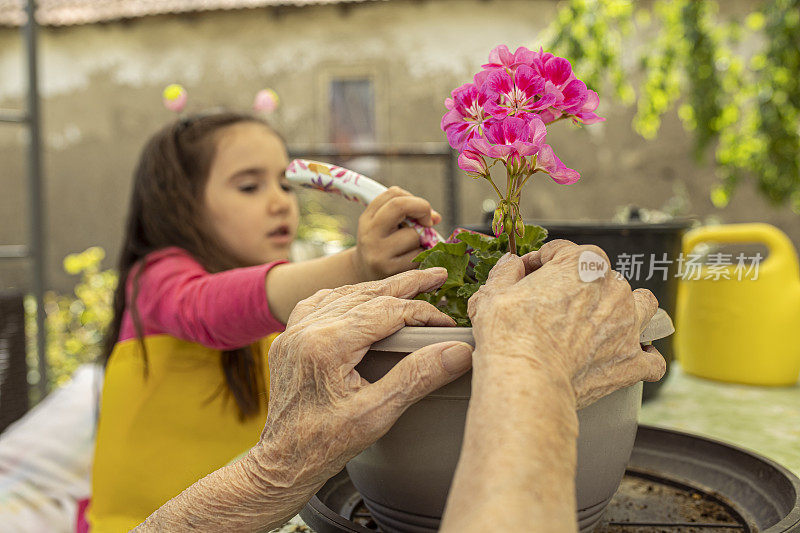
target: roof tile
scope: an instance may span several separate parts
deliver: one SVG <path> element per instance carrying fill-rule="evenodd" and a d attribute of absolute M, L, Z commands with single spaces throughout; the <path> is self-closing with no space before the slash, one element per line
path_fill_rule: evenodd
<path fill-rule="evenodd" d="M 87 24 L 163 14 L 173 14 L 202 11 L 219 10 L 229 10 L 275 6 L 299 6 L 363 2 L 371 0 L 38 0 L 37 4 L 36 19 L 41 25 L 60 26 Z M 0 26 L 20 26 L 26 23 L 25 0 L 0 0 Z"/>

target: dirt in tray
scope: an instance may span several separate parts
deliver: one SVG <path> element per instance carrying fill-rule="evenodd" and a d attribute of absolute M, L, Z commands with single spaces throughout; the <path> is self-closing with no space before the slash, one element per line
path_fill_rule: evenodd
<path fill-rule="evenodd" d="M 707 533 L 730 533 L 742 531 L 741 522 L 722 504 L 705 494 L 689 489 L 678 488 L 655 481 L 631 476 L 626 476 L 603 516 L 601 523 L 593 533 Z M 713 529 L 698 527 L 702 524 L 716 524 Z M 731 524 L 731 528 L 719 527 L 724 524 Z M 644 523 L 649 524 L 640 526 L 633 523 Z"/>

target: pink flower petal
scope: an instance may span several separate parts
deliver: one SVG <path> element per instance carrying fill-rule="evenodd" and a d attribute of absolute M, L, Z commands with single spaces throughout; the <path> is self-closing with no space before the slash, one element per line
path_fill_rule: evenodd
<path fill-rule="evenodd" d="M 446 112 L 441 121 L 440 125 L 441 129 L 446 131 L 450 126 L 463 122 L 463 116 L 456 110 L 452 109 Z"/>
<path fill-rule="evenodd" d="M 514 85 L 514 81 L 511 75 L 504 70 L 496 70 L 486 79 L 485 84 L 486 87 L 498 95 L 510 93 L 513 89 Z"/>
<path fill-rule="evenodd" d="M 463 122 L 452 127 L 445 131 L 450 145 L 456 150 L 461 151 L 470 138 L 471 134 L 470 126 L 467 122 Z"/>
<path fill-rule="evenodd" d="M 534 53 L 533 61 L 531 66 L 537 71 L 540 75 L 545 76 L 545 65 L 550 59 L 554 57 L 553 54 L 544 52 L 541 46 L 539 51 Z"/>
<path fill-rule="evenodd" d="M 491 64 L 502 65 L 509 65 L 513 63 L 514 57 L 510 52 L 506 45 L 499 45 L 490 52 L 489 57 L 489 61 Z"/>
<path fill-rule="evenodd" d="M 550 173 L 551 178 L 557 183 L 564 185 L 569 185 L 574 183 L 578 181 L 580 177 L 579 173 L 575 170 L 562 165 L 557 171 Z"/>
<path fill-rule="evenodd" d="M 552 149 L 548 144 L 543 145 L 538 153 L 537 160 L 537 168 L 547 171 L 550 169 L 555 169 L 557 165 L 556 161 L 557 159 Z"/>
<path fill-rule="evenodd" d="M 551 107 L 551 108 L 545 110 L 537 114 L 546 125 L 561 117 L 562 113 L 559 111 Z"/>
<path fill-rule="evenodd" d="M 555 103 L 554 105 L 558 106 L 562 101 L 563 103 L 564 97 L 562 91 L 551 82 L 552 81 L 547 80 L 545 84 L 545 94 L 549 94 L 555 96 Z"/>
<path fill-rule="evenodd" d="M 538 75 L 534 69 L 527 65 L 520 65 L 515 72 L 514 77 L 514 85 L 529 96 L 543 93 L 545 88 L 545 79 Z"/>
<path fill-rule="evenodd" d="M 502 144 L 512 144 L 518 140 L 527 141 L 530 133 L 529 131 L 527 122 L 523 119 L 514 117 L 509 117 L 502 121 Z"/>
<path fill-rule="evenodd" d="M 514 60 L 515 64 L 520 65 L 526 65 L 531 66 L 535 58 L 535 52 L 530 50 L 525 47 L 518 47 L 514 54 Z"/>
<path fill-rule="evenodd" d="M 599 96 L 595 91 L 587 89 L 586 94 L 586 99 L 582 107 L 582 111 L 594 111 L 598 107 L 599 103 Z"/>
<path fill-rule="evenodd" d="M 467 149 L 460 154 L 458 158 L 458 167 L 467 172 L 474 175 L 484 175 L 488 172 L 486 164 L 484 159 L 480 153 Z"/>
<path fill-rule="evenodd" d="M 540 146 L 544 143 L 547 132 L 546 126 L 540 117 L 533 115 L 528 123 L 529 135 L 529 142 L 537 147 L 537 151 Z"/>
<path fill-rule="evenodd" d="M 582 81 L 575 79 L 567 84 L 562 91 L 564 98 L 563 105 L 565 111 L 574 107 L 577 106 L 576 111 L 582 106 L 589 96 L 586 86 Z"/>
<path fill-rule="evenodd" d="M 530 105 L 529 110 L 534 111 L 545 109 L 556 104 L 556 97 L 553 93 L 549 93 L 544 95 L 531 106 Z"/>
<path fill-rule="evenodd" d="M 606 119 L 595 114 L 594 112 L 589 111 L 587 112 L 579 112 L 575 114 L 576 122 L 588 125 L 600 122 L 607 120 Z"/>
<path fill-rule="evenodd" d="M 462 114 L 466 115 L 469 109 L 478 96 L 478 89 L 474 84 L 470 83 L 462 85 L 451 93 L 454 101 L 455 109 L 458 109 Z"/>
<path fill-rule="evenodd" d="M 532 65 L 535 59 L 536 53 L 529 50 L 525 47 L 518 47 L 514 53 L 512 54 L 506 45 L 499 45 L 490 52 L 489 59 L 489 63 L 482 65 L 483 68 L 497 68 L 508 69 L 514 71 L 519 65 Z"/>
<path fill-rule="evenodd" d="M 606 120 L 605 118 L 598 116 L 594 111 L 599 104 L 599 98 L 596 92 L 591 90 L 586 90 L 586 99 L 583 103 L 578 111 L 574 113 L 577 122 L 585 124 L 592 124 Z"/>
<path fill-rule="evenodd" d="M 479 71 L 473 78 L 474 84 L 478 87 L 483 87 L 486 81 L 491 74 L 498 70 L 497 68 L 489 68 Z"/>
<path fill-rule="evenodd" d="M 475 136 L 466 143 L 466 146 L 471 150 L 482 155 L 489 157 L 495 157 L 492 155 L 493 151 L 493 147 L 484 137 L 480 136 Z"/>
<path fill-rule="evenodd" d="M 502 120 L 506 118 L 510 113 L 510 109 L 506 106 L 502 106 L 497 103 L 500 99 L 499 95 L 494 99 L 486 103 L 485 107 L 485 111 L 493 118 L 498 120 Z"/>
<path fill-rule="evenodd" d="M 540 150 L 537 157 L 537 169 L 542 170 L 550 175 L 555 182 L 561 184 L 570 184 L 578 181 L 579 177 L 578 172 L 565 166 L 555 154 L 550 146 L 545 144 Z"/>

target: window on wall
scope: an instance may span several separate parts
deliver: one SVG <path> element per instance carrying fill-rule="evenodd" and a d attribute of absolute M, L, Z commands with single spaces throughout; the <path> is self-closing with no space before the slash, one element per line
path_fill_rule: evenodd
<path fill-rule="evenodd" d="M 373 81 L 368 78 L 357 78 L 353 79 L 333 79 L 330 83 L 330 141 L 334 143 L 348 145 L 369 144 L 377 141 L 375 118 L 375 93 Z"/>

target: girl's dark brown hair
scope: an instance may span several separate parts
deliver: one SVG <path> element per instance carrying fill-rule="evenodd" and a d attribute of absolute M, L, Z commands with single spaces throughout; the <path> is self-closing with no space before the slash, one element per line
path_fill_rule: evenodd
<path fill-rule="evenodd" d="M 212 273 L 240 267 L 209 230 L 204 220 L 202 206 L 203 194 L 215 153 L 216 135 L 223 128 L 244 122 L 253 122 L 262 124 L 276 134 L 265 121 L 250 115 L 226 112 L 192 116 L 179 120 L 163 128 L 150 138 L 142 152 L 135 172 L 125 233 L 118 263 L 119 280 L 114 297 L 114 318 L 105 339 L 102 361 L 107 364 L 120 333 L 122 318 L 126 306 L 130 309 L 136 331 L 145 359 L 145 372 L 147 372 L 147 355 L 143 340 L 143 327 L 135 304 L 138 293 L 138 279 L 143 269 L 137 268 L 133 278 L 131 300 L 126 299 L 126 285 L 133 267 L 152 251 L 174 246 L 189 252 L 208 271 Z M 260 413 L 265 388 L 264 371 L 256 346 L 252 345 L 222 352 L 221 363 L 227 386 L 237 405 L 241 419 Z"/>

